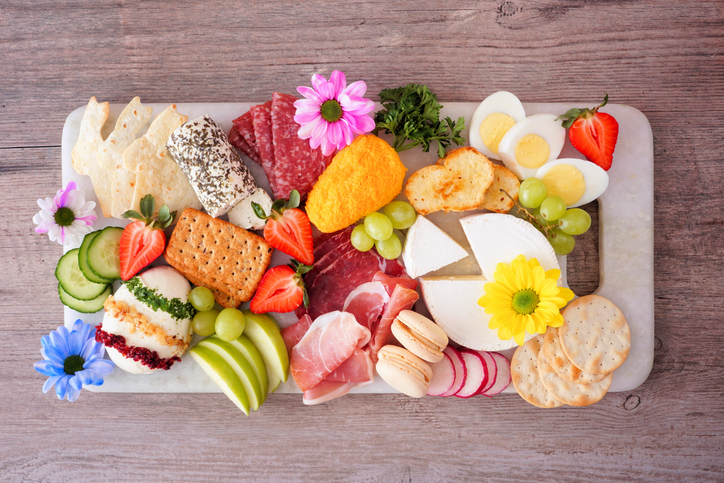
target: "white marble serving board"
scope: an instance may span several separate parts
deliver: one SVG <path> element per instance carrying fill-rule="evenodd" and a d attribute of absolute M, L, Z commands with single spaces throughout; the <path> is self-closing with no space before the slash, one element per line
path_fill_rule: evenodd
<path fill-rule="evenodd" d="M 595 293 L 610 299 L 622 310 L 630 326 L 632 343 L 628 359 L 614 374 L 611 392 L 633 390 L 647 379 L 653 364 L 654 330 L 653 238 L 653 137 L 649 121 L 640 111 L 629 106 L 610 104 L 601 110 L 610 113 L 619 121 L 620 129 L 612 167 L 609 171 L 610 181 L 608 189 L 599 200 L 600 268 L 600 285 Z M 98 392 L 221 392 L 213 382 L 187 354 L 169 370 L 146 375 L 133 375 L 117 369 L 106 378 L 103 386 L 87 388 Z M 72 167 L 70 154 L 78 136 L 85 105 L 72 112 L 67 118 L 62 134 L 62 185 L 74 180 L 85 192 L 88 199 L 97 201 L 89 177 L 78 175 Z M 227 133 L 231 126 L 231 121 L 248 110 L 253 103 L 177 103 L 177 110 L 192 119 L 208 113 Z M 466 214 L 434 213 L 428 217 L 469 251 L 469 245 L 457 220 Z M 407 175 L 436 161 L 435 147 L 427 154 L 416 148 L 402 153 L 401 158 L 409 170 Z M 431 275 L 456 275 L 481 274 L 474 257 L 470 256 Z M 577 105 L 565 103 L 524 103 L 526 114 L 551 113 L 558 115 Z M 465 116 L 467 127 L 478 103 L 446 103 L 441 115 L 453 117 Z M 69 326 L 78 318 L 96 326 L 102 319 L 102 312 L 95 314 L 81 314 L 65 307 L 65 325 Z M 396 392 L 378 377 L 374 383 L 351 391 L 363 393 L 387 393 Z M 244 158 L 253 174 L 261 186 L 268 189 L 268 183 L 261 167 Z M 104 135 L 109 133 L 124 105 L 111 103 L 111 111 Z M 102 217 L 93 225 L 95 229 L 110 225 L 126 225 L 122 220 L 109 220 Z M 560 157 L 584 158 L 567 142 Z M 288 382 L 280 387 L 277 392 L 300 392 L 290 376 Z M 281 314 L 276 318 L 283 327 L 296 321 L 292 314 Z M 149 104 L 156 116 L 169 104 Z M 416 311 L 427 312 L 421 300 L 416 306 Z M 566 257 L 559 257 L 564 278 Z M 510 358 L 514 349 L 502 352 Z M 515 392 L 512 384 L 505 392 Z M 467 128 L 462 135 L 468 139 Z"/>

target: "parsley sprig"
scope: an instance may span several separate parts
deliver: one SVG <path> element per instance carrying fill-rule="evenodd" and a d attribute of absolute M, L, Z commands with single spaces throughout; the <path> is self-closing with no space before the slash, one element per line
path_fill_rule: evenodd
<path fill-rule="evenodd" d="M 460 117 L 455 121 L 448 117 L 441 121 L 439 115 L 443 106 L 438 102 L 436 97 L 427 86 L 414 84 L 394 89 L 385 89 L 379 95 L 383 108 L 375 113 L 376 128 L 372 131 L 375 135 L 381 130 L 394 135 L 393 148 L 398 152 L 404 151 L 420 145 L 424 152 L 428 152 L 433 141 L 437 141 L 438 147 L 438 156 L 442 159 L 452 142 L 461 145 L 466 141 L 460 135 L 464 127 L 464 117 Z"/>

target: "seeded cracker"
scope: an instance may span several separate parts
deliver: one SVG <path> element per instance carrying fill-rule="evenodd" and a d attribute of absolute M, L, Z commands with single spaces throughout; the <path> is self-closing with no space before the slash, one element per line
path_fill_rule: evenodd
<path fill-rule="evenodd" d="M 511 373 L 512 381 L 516 389 L 520 396 L 532 405 L 543 408 L 551 408 L 561 406 L 563 403 L 554 397 L 546 388 L 541 381 L 538 370 L 538 355 L 541 349 L 544 339 L 543 335 L 538 335 L 517 348 L 511 360 Z"/>
<path fill-rule="evenodd" d="M 167 143 L 168 151 L 187 177 L 207 213 L 213 217 L 218 217 L 228 212 L 232 207 L 255 191 L 257 187 L 256 182 L 221 128 L 208 115 L 188 122 L 174 131 Z"/>
<path fill-rule="evenodd" d="M 607 299 L 596 295 L 588 295 L 575 300 L 568 305 L 562 313 L 565 323 L 559 329 L 559 336 L 561 344 L 566 355 L 576 367 L 587 372 L 597 374 L 612 372 L 624 362 L 630 349 L 630 331 L 626 319 L 618 307 Z"/>
<path fill-rule="evenodd" d="M 543 351 L 547 361 L 556 373 L 561 377 L 569 382 L 583 384 L 590 384 L 598 382 L 607 377 L 609 373 L 599 374 L 594 374 L 582 371 L 574 365 L 565 354 L 560 343 L 559 334 L 559 329 L 555 327 L 548 327 L 545 336 L 545 341 L 543 345 Z"/>
<path fill-rule="evenodd" d="M 264 239 L 232 224 L 212 217 L 189 207 L 180 215 L 177 225 L 170 238 L 164 256 L 169 264 L 198 283 L 225 293 L 241 301 L 247 301 L 251 299 L 259 283 L 271 260 L 272 248 Z"/>
<path fill-rule="evenodd" d="M 557 399 L 565 404 L 573 406 L 585 406 L 593 404 L 597 402 L 605 396 L 609 389 L 612 381 L 612 374 L 610 374 L 602 380 L 598 382 L 590 384 L 581 384 L 573 383 L 562 378 L 556 373 L 547 361 L 544 351 L 540 350 L 538 357 L 538 370 L 541 381 L 547 390 Z"/>

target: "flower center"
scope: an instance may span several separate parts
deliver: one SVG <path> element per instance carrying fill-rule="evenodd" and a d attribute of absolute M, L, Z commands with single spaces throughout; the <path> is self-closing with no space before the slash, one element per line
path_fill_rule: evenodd
<path fill-rule="evenodd" d="M 528 289 L 526 290 L 522 290 L 514 294 L 512 298 L 512 309 L 521 314 L 526 315 L 534 312 L 540 300 L 537 293 L 533 290 Z"/>
<path fill-rule="evenodd" d="M 331 99 L 324 102 L 321 106 L 321 115 L 326 121 L 331 122 L 335 122 L 342 118 L 343 114 L 343 111 L 339 102 L 333 99 Z"/>
<path fill-rule="evenodd" d="M 64 371 L 66 374 L 73 375 L 77 372 L 82 371 L 83 369 L 84 360 L 81 356 L 77 355 L 71 355 L 65 359 L 64 364 Z"/>
<path fill-rule="evenodd" d="M 60 226 L 70 226 L 73 222 L 75 218 L 73 211 L 67 207 L 60 207 L 56 212 L 54 216 L 55 223 Z"/>

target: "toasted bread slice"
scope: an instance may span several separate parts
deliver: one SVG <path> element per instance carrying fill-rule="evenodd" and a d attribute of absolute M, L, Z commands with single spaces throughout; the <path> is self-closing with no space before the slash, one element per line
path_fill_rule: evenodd
<path fill-rule="evenodd" d="M 418 213 L 425 215 L 441 210 L 448 211 L 465 211 L 480 208 L 485 197 L 485 193 L 494 179 L 493 164 L 473 147 L 463 147 L 451 151 L 435 165 L 425 167 L 412 174 L 405 187 L 405 195 Z"/>
<path fill-rule="evenodd" d="M 482 208 L 499 213 L 506 213 L 514 206 L 514 200 L 518 200 L 518 191 L 520 183 L 517 177 L 509 170 L 505 166 L 493 165 L 494 171 L 494 177 L 493 182 L 486 191 L 483 203 Z M 509 196 L 502 192 L 505 191 Z"/>

